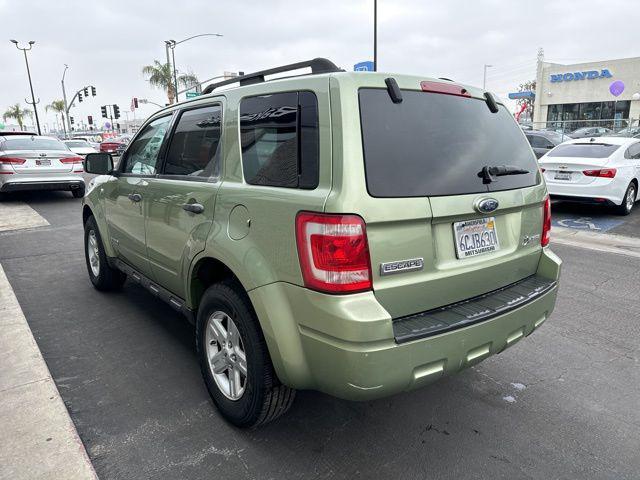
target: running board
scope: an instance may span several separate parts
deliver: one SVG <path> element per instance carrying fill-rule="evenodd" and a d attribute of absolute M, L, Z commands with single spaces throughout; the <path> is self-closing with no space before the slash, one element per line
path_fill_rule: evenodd
<path fill-rule="evenodd" d="M 557 286 L 558 282 L 534 275 L 513 284 L 471 299 L 416 314 L 393 319 L 393 329 L 395 341 L 399 344 L 440 334 L 489 320 L 523 306 L 545 294 Z"/>
<path fill-rule="evenodd" d="M 145 276 L 121 260 L 117 258 L 111 259 L 110 264 L 127 275 L 128 279 L 139 284 L 156 296 L 167 303 L 175 310 L 186 316 L 188 321 L 195 326 L 195 316 L 193 311 L 187 307 L 185 300 L 184 300 L 158 285 Z"/>

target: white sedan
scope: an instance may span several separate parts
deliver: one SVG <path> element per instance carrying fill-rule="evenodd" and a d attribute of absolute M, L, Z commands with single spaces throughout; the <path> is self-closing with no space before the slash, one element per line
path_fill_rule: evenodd
<path fill-rule="evenodd" d="M 578 138 L 558 145 L 541 158 L 539 162 L 550 194 L 553 199 L 583 203 L 601 204 L 612 206 L 622 215 L 628 215 L 636 202 L 640 177 L 640 139 L 620 137 Z"/>
<path fill-rule="evenodd" d="M 91 144 L 85 140 L 77 139 L 72 139 L 70 140 L 64 140 L 64 142 L 71 151 L 75 153 L 84 157 L 89 153 L 97 153 L 97 150 L 91 146 Z"/>

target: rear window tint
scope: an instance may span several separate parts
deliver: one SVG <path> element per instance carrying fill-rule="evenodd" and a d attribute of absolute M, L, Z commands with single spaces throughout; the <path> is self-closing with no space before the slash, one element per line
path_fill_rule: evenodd
<path fill-rule="evenodd" d="M 316 96 L 311 92 L 287 92 L 242 99 L 240 107 L 240 130 L 244 179 L 250 184 L 267 186 L 295 188 L 314 188 L 318 186 L 319 156 L 318 109 Z"/>
<path fill-rule="evenodd" d="M 580 143 L 576 144 L 570 144 L 560 145 L 547 154 L 548 157 L 569 157 L 592 158 L 607 158 L 618 149 L 620 145 L 607 144 L 601 143 Z"/>
<path fill-rule="evenodd" d="M 60 140 L 35 137 L 21 137 L 19 138 L 8 138 L 2 145 L 3 150 L 58 150 L 67 151 L 70 149 Z"/>
<path fill-rule="evenodd" d="M 403 102 L 396 104 L 392 102 L 386 90 L 365 88 L 359 91 L 363 147 L 368 191 L 373 197 L 405 197 L 455 195 L 513 189 L 535 185 L 539 182 L 537 162 L 521 130 L 505 107 L 500 104 L 498 113 L 491 113 L 486 103 L 477 99 L 418 91 L 402 90 Z M 486 186 L 478 175 L 485 166 L 508 165 L 527 170 L 527 174 L 503 176 Z"/>

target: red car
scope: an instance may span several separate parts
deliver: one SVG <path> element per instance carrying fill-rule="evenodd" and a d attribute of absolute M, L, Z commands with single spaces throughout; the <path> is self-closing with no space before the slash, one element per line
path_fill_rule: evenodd
<path fill-rule="evenodd" d="M 130 137 L 117 137 L 107 139 L 100 144 L 100 152 L 113 154 L 114 155 L 121 155 L 124 151 L 130 140 Z"/>

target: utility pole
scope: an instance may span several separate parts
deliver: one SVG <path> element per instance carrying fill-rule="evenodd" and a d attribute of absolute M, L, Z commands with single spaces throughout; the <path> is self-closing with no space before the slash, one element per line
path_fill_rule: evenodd
<path fill-rule="evenodd" d="M 28 62 L 27 51 L 31 50 L 33 45 L 35 44 L 35 41 L 29 41 L 28 44 L 30 46 L 21 48 L 16 40 L 9 40 L 15 44 L 16 48 L 23 51 L 26 65 L 29 83 L 31 94 L 32 102 L 25 102 L 33 106 L 36 122 L 38 135 L 41 135 L 41 131 L 39 119 L 36 105 L 41 100 L 36 101 L 35 99 L 30 72 L 29 64 Z"/>
<path fill-rule="evenodd" d="M 376 72 L 377 70 L 377 0 L 374 0 L 374 24 L 373 41 L 374 45 L 373 46 L 374 50 L 373 71 Z"/>
<path fill-rule="evenodd" d="M 493 65 L 488 64 L 484 64 L 483 79 L 483 90 L 486 90 L 486 83 L 487 69 L 493 67 Z"/>
<path fill-rule="evenodd" d="M 63 98 L 65 110 L 65 114 L 63 116 L 63 123 L 64 133 L 65 139 L 67 136 L 67 131 L 70 131 L 70 125 L 68 122 L 68 115 L 69 105 L 68 107 L 66 92 L 64 80 L 68 66 L 67 64 L 64 64 L 65 68 L 63 74 L 61 82 L 62 86 Z"/>

